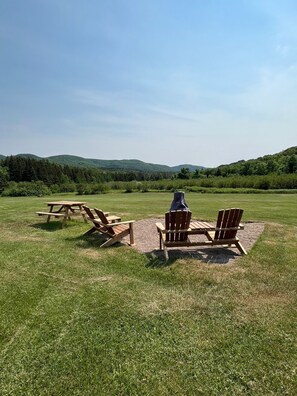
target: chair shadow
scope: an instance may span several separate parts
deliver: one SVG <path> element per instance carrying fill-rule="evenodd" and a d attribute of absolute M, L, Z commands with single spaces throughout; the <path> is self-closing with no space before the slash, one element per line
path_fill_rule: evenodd
<path fill-rule="evenodd" d="M 163 250 L 155 249 L 145 254 L 148 259 L 147 267 L 153 268 L 157 268 L 166 267 L 173 265 L 177 260 L 182 259 L 187 259 L 191 258 L 204 263 L 209 264 L 223 265 L 227 265 L 234 260 L 241 256 L 241 255 L 228 248 L 202 248 L 198 249 L 191 249 L 187 250 L 175 249 L 168 249 L 168 253 L 169 259 L 167 262 L 165 259 Z"/>
<path fill-rule="evenodd" d="M 64 239 L 67 241 L 74 241 L 78 247 L 83 249 L 96 248 L 96 249 L 101 247 L 100 246 L 109 238 L 105 238 L 103 235 L 96 233 L 92 234 L 88 234 L 90 235 L 82 234 L 81 235 L 74 237 L 69 237 Z M 118 242 L 108 247 L 108 249 L 114 249 L 118 248 L 122 246 L 126 246 L 126 244 L 121 242 L 122 241 L 118 241 Z"/>

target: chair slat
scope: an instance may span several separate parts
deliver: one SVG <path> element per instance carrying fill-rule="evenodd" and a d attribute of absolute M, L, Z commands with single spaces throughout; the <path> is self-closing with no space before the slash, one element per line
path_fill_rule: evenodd
<path fill-rule="evenodd" d="M 216 228 L 222 228 L 222 223 L 225 210 L 221 210 L 218 212 L 217 225 L 216 223 Z M 221 231 L 217 230 L 215 233 L 214 239 L 220 239 Z"/>
<path fill-rule="evenodd" d="M 165 226 L 166 230 L 178 231 L 179 230 L 186 230 L 189 228 L 191 217 L 191 212 L 189 211 L 170 211 L 172 212 L 167 212 L 165 215 Z M 179 242 L 186 241 L 188 237 L 188 233 L 183 231 L 183 232 L 178 233 L 180 232 L 170 233 L 166 234 L 166 241 L 169 242 Z"/>
<path fill-rule="evenodd" d="M 238 230 L 236 229 L 239 225 L 243 212 L 243 210 L 238 208 L 230 208 L 232 209 L 220 210 L 219 212 L 216 226 L 217 230 L 215 231 L 214 240 L 229 240 L 235 238 Z M 236 228 L 232 230 L 228 230 L 228 228 Z"/>
<path fill-rule="evenodd" d="M 103 224 L 110 224 L 106 216 L 102 210 L 95 208 L 94 209 L 94 210 L 97 215 Z M 106 230 L 109 234 L 114 235 L 115 235 L 115 233 L 114 228 L 110 227 L 112 228 L 106 228 Z"/>

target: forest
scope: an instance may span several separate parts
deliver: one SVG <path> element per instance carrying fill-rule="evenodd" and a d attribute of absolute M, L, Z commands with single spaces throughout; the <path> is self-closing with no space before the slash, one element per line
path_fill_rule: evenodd
<path fill-rule="evenodd" d="M 196 169 L 193 173 L 189 168 L 183 168 L 178 172 L 145 172 L 141 171 L 86 168 L 58 164 L 45 160 L 41 160 L 20 156 L 10 156 L 0 160 L 0 193 L 4 196 L 46 195 L 51 193 L 74 192 L 81 194 L 93 194 L 102 193 L 112 190 L 122 190 L 126 192 L 141 191 L 145 192 L 153 190 L 157 191 L 183 189 L 195 192 L 223 192 L 223 189 L 240 189 L 240 192 L 252 192 L 256 190 L 297 190 L 297 147 L 292 147 L 280 153 L 246 161 L 242 160 L 228 165 L 221 165 L 215 168 Z"/>

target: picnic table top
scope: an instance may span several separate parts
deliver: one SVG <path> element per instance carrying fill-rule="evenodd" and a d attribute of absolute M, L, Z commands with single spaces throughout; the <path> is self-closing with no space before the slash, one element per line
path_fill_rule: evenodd
<path fill-rule="evenodd" d="M 87 202 L 75 201 L 55 201 L 53 202 L 47 202 L 47 205 L 52 206 L 56 205 L 65 206 L 79 206 L 87 204 L 85 203 Z"/>

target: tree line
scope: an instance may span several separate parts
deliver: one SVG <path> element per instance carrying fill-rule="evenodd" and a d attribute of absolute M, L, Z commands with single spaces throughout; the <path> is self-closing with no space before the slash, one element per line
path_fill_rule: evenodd
<path fill-rule="evenodd" d="M 46 195 L 51 193 L 74 192 L 81 194 L 94 194 L 103 193 L 109 190 L 123 190 L 127 192 L 139 191 L 184 189 L 190 191 L 205 192 L 205 189 L 247 189 L 270 190 L 288 189 L 292 191 L 297 189 L 297 146 L 280 153 L 247 161 L 241 161 L 228 165 L 222 165 L 216 168 L 200 169 L 192 172 L 187 168 L 183 168 L 175 174 L 171 173 L 118 170 L 107 170 L 60 165 L 46 160 L 41 160 L 19 156 L 10 156 L 0 161 L 0 194 L 5 195 L 17 196 L 36 195 Z"/>
<path fill-rule="evenodd" d="M 154 181 L 169 178 L 171 174 L 160 172 L 149 172 L 116 170 L 104 171 L 99 169 L 75 167 L 64 165 L 59 165 L 46 160 L 39 160 L 31 158 L 18 156 L 9 156 L 0 162 L 0 192 L 10 182 L 34 182 L 41 181 L 48 187 L 55 185 L 68 185 L 72 183 L 79 184 L 104 183 L 114 181 L 122 181 L 126 182 L 133 181 Z"/>

